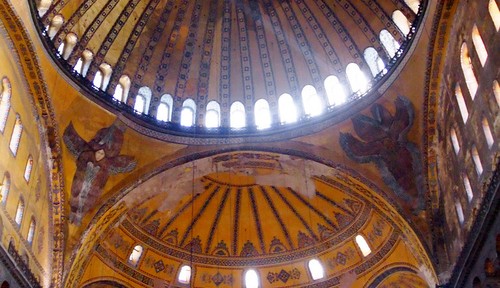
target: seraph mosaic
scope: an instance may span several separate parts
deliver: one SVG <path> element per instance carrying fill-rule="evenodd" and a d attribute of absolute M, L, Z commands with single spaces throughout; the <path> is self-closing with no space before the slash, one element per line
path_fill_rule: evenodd
<path fill-rule="evenodd" d="M 358 138 L 349 133 L 340 133 L 340 143 L 349 158 L 359 163 L 365 163 L 374 162 L 378 169 L 384 181 L 400 199 L 404 200 L 404 206 L 412 210 L 415 214 L 423 210 L 425 205 L 423 191 L 423 175 L 421 163 L 421 155 L 415 143 L 408 140 L 407 135 L 413 124 L 414 118 L 414 109 L 412 104 L 407 98 L 400 96 L 395 100 L 396 111 L 394 116 L 380 104 L 374 104 L 371 108 L 372 117 L 360 114 L 356 115 L 351 119 Z"/>
<path fill-rule="evenodd" d="M 90 210 L 95 204 L 97 200 L 102 194 L 102 190 L 110 176 L 120 173 L 127 173 L 136 168 L 136 162 L 133 156 L 119 155 L 123 144 L 125 126 L 120 122 L 115 122 L 111 126 L 99 130 L 91 140 L 87 142 L 79 136 L 71 121 L 64 132 L 63 139 L 68 149 L 76 159 L 77 168 L 73 180 L 71 190 L 70 205 L 71 209 L 70 216 L 70 222 L 79 225 L 84 214 Z"/>

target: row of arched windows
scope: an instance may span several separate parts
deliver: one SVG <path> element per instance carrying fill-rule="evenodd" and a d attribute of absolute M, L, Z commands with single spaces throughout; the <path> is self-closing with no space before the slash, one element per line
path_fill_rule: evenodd
<path fill-rule="evenodd" d="M 307 264 L 311 278 L 314 281 L 322 279 L 325 277 L 325 271 L 323 266 L 318 259 L 310 259 Z M 253 269 L 248 269 L 244 274 L 245 288 L 256 288 L 261 287 L 259 277 L 257 271 Z M 191 284 L 192 267 L 188 265 L 182 265 L 177 277 L 177 281 L 182 284 Z M 143 246 L 139 245 L 135 245 L 128 258 L 128 263 L 134 267 L 138 265 L 144 250 Z M 372 251 L 365 238 L 359 233 L 354 239 L 357 246 L 360 250 L 363 257 L 367 257 Z"/>
<path fill-rule="evenodd" d="M 469 50 L 468 43 L 464 41 L 461 45 L 460 50 L 460 65 L 464 79 L 466 90 L 462 90 L 459 79 L 455 85 L 454 90 L 456 104 L 463 124 L 466 125 L 474 109 L 474 105 L 469 105 L 466 103 L 474 103 L 479 86 L 477 75 Z M 474 23 L 470 35 L 473 48 L 482 68 L 487 64 L 488 56 L 488 51 L 477 25 Z M 480 124 L 482 129 L 478 129 L 478 131 L 482 130 L 487 148 L 490 150 L 495 142 L 490 123 L 485 114 L 480 115 Z M 483 161 L 475 143 L 471 145 L 470 150 L 466 151 L 472 160 L 473 166 L 478 178 L 484 173 Z M 474 193 L 473 186 L 467 172 L 463 171 L 461 174 L 463 189 L 468 203 L 471 203 L 474 197 Z M 495 31 L 498 31 L 500 27 L 500 12 L 497 4 L 495 0 L 490 0 L 488 6 L 488 11 L 494 26 Z M 451 127 L 450 132 L 450 139 L 453 150 L 458 157 L 462 149 L 460 142 L 460 136 L 455 127 Z M 458 199 L 455 204 L 455 209 L 457 214 L 458 222 L 462 225 L 465 220 L 464 211 L 461 203 Z M 500 108 L 500 88 L 497 80 L 494 80 L 492 87 L 493 93 Z M 471 102 L 467 99 L 467 93 L 470 97 Z"/>
<path fill-rule="evenodd" d="M 311 85 L 305 85 L 302 90 L 300 100 L 287 93 L 282 94 L 278 103 L 277 119 L 273 119 L 268 102 L 263 99 L 258 99 L 254 104 L 254 123 L 247 123 L 245 107 L 240 101 L 232 103 L 229 113 L 229 127 L 234 128 L 241 128 L 253 125 L 260 129 L 269 128 L 277 120 L 281 124 L 294 123 L 300 119 L 319 115 L 326 111 L 328 107 L 339 105 L 347 101 L 349 93 L 364 94 L 370 87 L 370 78 L 356 63 L 351 63 L 346 66 L 345 75 L 348 83 L 342 83 L 336 75 L 329 75 L 324 81 L 325 98 L 318 94 L 317 89 Z M 397 56 L 400 44 L 389 31 L 382 29 L 379 34 L 379 40 L 386 52 L 383 58 L 374 47 L 365 48 L 363 55 L 365 62 L 373 77 L 387 73 L 385 60 Z M 221 111 L 220 104 L 215 101 L 207 102 L 205 119 L 197 122 L 196 103 L 191 99 L 186 99 L 182 105 L 179 122 L 183 126 L 193 126 L 198 122 L 203 122 L 206 128 L 216 128 L 221 126 Z M 107 90 L 113 71 L 111 65 L 102 62 L 97 69 L 92 82 L 95 88 L 103 91 Z M 151 88 L 143 87 L 138 90 L 133 107 L 137 113 L 151 115 L 150 110 L 152 95 Z M 173 99 L 170 94 L 164 94 L 161 98 L 154 116 L 158 121 L 168 122 L 172 121 Z M 59 54 L 64 60 L 68 60 L 78 43 L 78 36 L 73 32 L 69 32 L 57 48 Z M 93 52 L 85 48 L 73 68 L 76 73 L 86 77 L 94 57 Z M 126 104 L 131 85 L 131 81 L 128 75 L 122 75 L 116 85 L 113 98 Z M 411 29 L 411 24 L 406 16 L 400 10 L 395 10 L 392 14 L 392 20 L 403 36 L 409 35 Z M 46 28 L 46 32 L 50 39 L 54 39 L 58 32 L 63 27 L 64 21 L 63 15 L 55 15 Z M 404 0 L 414 13 L 418 12 L 420 1 L 416 0 Z M 40 4 L 38 12 L 42 14 L 46 12 L 45 5 Z"/>

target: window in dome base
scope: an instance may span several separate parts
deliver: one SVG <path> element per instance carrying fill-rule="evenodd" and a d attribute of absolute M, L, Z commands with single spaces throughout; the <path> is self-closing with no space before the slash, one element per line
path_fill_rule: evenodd
<path fill-rule="evenodd" d="M 29 182 L 33 166 L 33 159 L 31 155 L 29 155 L 26 165 L 24 173 L 24 179 L 28 182 Z"/>
<path fill-rule="evenodd" d="M 308 266 L 311 276 L 313 280 L 316 280 L 324 278 L 324 269 L 320 262 L 316 259 L 313 259 L 308 262 Z"/>
<path fill-rule="evenodd" d="M 24 212 L 24 203 L 22 199 L 20 199 L 18 204 L 15 216 L 15 221 L 18 226 L 20 226 L 23 218 Z"/>
<path fill-rule="evenodd" d="M 492 20 L 497 31 L 500 29 L 500 11 L 498 6 L 496 2 L 496 0 L 490 0 L 488 8 L 490 16 Z"/>
<path fill-rule="evenodd" d="M 488 148 L 490 148 L 493 146 L 494 142 L 494 138 L 492 133 L 487 119 L 483 117 L 482 122 L 482 126 Z"/>
<path fill-rule="evenodd" d="M 323 105 L 316 90 L 313 86 L 309 85 L 305 85 L 302 91 L 302 100 L 305 114 L 309 116 L 315 116 L 319 115 L 323 113 Z"/>
<path fill-rule="evenodd" d="M 2 133 L 4 132 L 7 121 L 8 115 L 10 110 L 11 102 L 10 100 L 11 96 L 11 88 L 10 81 L 5 76 L 2 80 L 1 92 L 0 97 L 1 97 L 0 102 L 0 132 Z"/>
<path fill-rule="evenodd" d="M 141 114 L 141 113 L 146 114 L 148 114 L 149 110 L 150 103 L 152 95 L 151 89 L 147 87 L 141 87 L 138 92 L 138 94 L 136 97 L 134 107 L 135 112 Z"/>
<path fill-rule="evenodd" d="M 376 76 L 385 69 L 385 65 L 382 59 L 379 55 L 377 51 L 372 47 L 368 47 L 364 52 L 364 58 L 370 69 L 372 74 L 374 77 Z"/>
<path fill-rule="evenodd" d="M 27 242 L 31 245 L 33 241 L 35 232 L 36 224 L 36 223 L 34 219 L 31 219 L 31 221 L 27 236 Z"/>
<path fill-rule="evenodd" d="M 451 128 L 450 133 L 450 137 L 454 151 L 457 156 L 460 150 L 460 146 L 456 131 L 454 128 Z"/>
<path fill-rule="evenodd" d="M 473 44 L 482 66 L 484 67 L 488 57 L 488 53 L 487 51 L 484 43 L 478 29 L 476 25 L 474 25 L 472 33 L 472 36 Z"/>
<path fill-rule="evenodd" d="M 412 11 L 416 14 L 418 13 L 419 8 L 420 4 L 420 0 L 405 0 L 405 2 Z"/>
<path fill-rule="evenodd" d="M 464 223 L 464 215 L 461 203 L 460 202 L 456 202 L 455 206 L 458 219 L 458 220 L 461 225 Z"/>
<path fill-rule="evenodd" d="M 191 279 L 191 267 L 187 265 L 183 265 L 185 266 L 182 266 L 180 272 L 178 276 L 178 281 L 183 284 L 189 284 Z"/>
<path fill-rule="evenodd" d="M 286 93 L 285 93 L 280 96 L 280 97 L 278 101 L 279 105 L 280 120 L 282 124 L 293 123 L 297 121 L 297 114 L 295 104 L 291 95 Z"/>
<path fill-rule="evenodd" d="M 251 269 L 251 270 L 246 271 L 245 276 L 245 288 L 258 288 L 260 287 L 259 282 L 259 278 L 257 273 L 255 270 Z"/>
<path fill-rule="evenodd" d="M 325 79 L 324 84 L 325 90 L 328 98 L 329 104 L 330 105 L 339 105 L 345 102 L 347 97 L 346 94 L 344 86 L 342 85 L 337 77 L 333 75 L 330 75 Z"/>
<path fill-rule="evenodd" d="M 130 255 L 128 260 L 131 265 L 136 266 L 137 266 L 138 263 L 142 255 L 143 251 L 143 247 L 139 245 L 136 245 Z"/>
<path fill-rule="evenodd" d="M 455 89 L 455 94 L 459 110 L 460 111 L 463 122 L 464 123 L 466 123 L 469 115 L 467 106 L 460 87 L 457 83 Z"/>
<path fill-rule="evenodd" d="M 357 235 L 355 239 L 357 244 L 363 255 L 365 257 L 367 256 L 372 252 L 367 242 L 363 236 L 361 235 Z"/>
<path fill-rule="evenodd" d="M 473 101 L 474 100 L 478 87 L 478 82 L 473 70 L 472 62 L 470 56 L 468 48 L 465 42 L 464 42 L 461 47 L 461 65 L 467 87 L 471 97 Z"/>
<path fill-rule="evenodd" d="M 397 52 L 400 47 L 400 45 L 390 32 L 386 31 L 388 30 L 383 29 L 380 33 L 379 37 L 381 42 L 385 49 L 389 57 L 391 58 L 395 56 Z"/>
<path fill-rule="evenodd" d="M 411 28 L 410 27 L 411 25 L 406 16 L 399 10 L 395 10 L 392 15 L 392 19 L 401 32 L 405 37 L 409 34 Z"/>
<path fill-rule="evenodd" d="M 242 128 L 246 126 L 246 115 L 244 106 L 241 102 L 237 101 L 231 105 L 230 112 L 230 127 L 233 128 Z"/>
<path fill-rule="evenodd" d="M 478 176 L 480 176 L 482 174 L 483 170 L 483 168 L 481 160 L 477 149 L 476 146 L 472 146 L 471 153 L 472 157 L 475 167 Z"/>
<path fill-rule="evenodd" d="M 100 89 L 102 85 L 103 81 L 103 76 L 101 71 L 97 71 L 95 75 L 93 80 L 93 84 L 96 88 Z"/>
<path fill-rule="evenodd" d="M 1 202 L 4 206 L 6 204 L 10 189 L 11 182 L 10 178 L 10 174 L 7 172 L 5 172 L 4 175 L 1 187 L 0 186 L 1 196 Z"/>
<path fill-rule="evenodd" d="M 17 152 L 20 142 L 21 136 L 23 131 L 23 127 L 20 116 L 16 114 L 16 120 L 14 128 L 11 137 L 9 147 L 14 156 L 16 156 Z"/>
<path fill-rule="evenodd" d="M 156 119 L 160 121 L 171 121 L 171 117 L 173 104 L 173 99 L 171 95 L 170 94 L 166 94 L 161 97 L 161 99 L 157 111 Z"/>
<path fill-rule="evenodd" d="M 268 103 L 265 99 L 260 99 L 255 103 L 254 110 L 255 123 L 257 127 L 257 129 L 265 129 L 270 127 L 271 125 L 271 117 Z"/>
<path fill-rule="evenodd" d="M 470 181 L 466 173 L 462 173 L 464 174 L 462 175 L 464 187 L 467 195 L 468 202 L 471 202 L 473 198 L 473 193 Z"/>
<path fill-rule="evenodd" d="M 207 110 L 205 118 L 205 127 L 210 128 L 216 128 L 220 126 L 220 106 L 218 102 L 214 101 L 210 101 L 207 105 Z"/>
<path fill-rule="evenodd" d="M 190 127 L 195 125 L 195 120 L 196 106 L 195 102 L 191 99 L 186 99 L 183 104 L 180 117 L 180 124 L 181 126 Z"/>
<path fill-rule="evenodd" d="M 347 77 L 353 93 L 365 93 L 368 88 L 368 83 L 369 83 L 366 77 L 357 64 L 353 63 L 351 63 L 347 65 L 346 70 Z"/>

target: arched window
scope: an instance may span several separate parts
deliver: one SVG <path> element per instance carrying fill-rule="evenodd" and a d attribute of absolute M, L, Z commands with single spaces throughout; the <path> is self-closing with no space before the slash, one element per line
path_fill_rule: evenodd
<path fill-rule="evenodd" d="M 92 83 L 95 87 L 100 89 L 102 85 L 103 81 L 103 75 L 101 71 L 99 70 L 98 70 L 95 75 Z"/>
<path fill-rule="evenodd" d="M 73 66 L 73 70 L 77 72 L 78 74 L 82 74 L 83 62 L 82 58 L 78 58 L 78 59 L 74 67 Z"/>
<path fill-rule="evenodd" d="M 346 70 L 347 77 L 352 90 L 355 93 L 363 93 L 367 90 L 368 86 L 368 81 L 366 77 L 357 64 L 353 63 L 351 63 L 347 65 Z"/>
<path fill-rule="evenodd" d="M 373 76 L 375 77 L 377 75 L 382 71 L 385 69 L 385 65 L 383 61 L 376 50 L 372 47 L 368 47 L 364 52 L 364 56 L 365 60 L 369 67 Z"/>
<path fill-rule="evenodd" d="M 489 3 L 488 10 L 495 27 L 497 31 L 500 29 L 500 13 L 499 8 L 496 2 L 496 0 L 490 0 Z"/>
<path fill-rule="evenodd" d="M 1 193 L 1 201 L 4 206 L 6 204 L 10 189 L 11 183 L 10 175 L 7 171 L 6 173 L 5 171 L 2 183 L 2 186 L 0 187 Z"/>
<path fill-rule="evenodd" d="M 21 225 L 22 219 L 23 219 L 24 211 L 24 203 L 22 199 L 20 199 L 18 204 L 15 216 L 15 221 L 17 225 Z"/>
<path fill-rule="evenodd" d="M 230 127 L 235 128 L 241 128 L 246 126 L 246 114 L 244 106 L 241 102 L 237 101 L 231 105 L 230 112 Z"/>
<path fill-rule="evenodd" d="M 215 128 L 220 126 L 220 106 L 218 102 L 214 101 L 210 101 L 207 105 L 206 110 L 205 123 L 205 127 L 210 128 Z"/>
<path fill-rule="evenodd" d="M 62 43 L 58 51 L 61 56 L 64 60 L 67 60 L 71 54 L 78 41 L 78 39 L 77 35 L 73 33 L 69 33 L 64 40 L 63 45 Z"/>
<path fill-rule="evenodd" d="M 271 118 L 269 106 L 267 101 L 263 99 L 259 99 L 255 104 L 254 109 L 254 114 L 255 124 L 257 127 L 257 129 L 265 129 L 270 127 L 271 125 Z"/>
<path fill-rule="evenodd" d="M 172 110 L 173 104 L 173 100 L 172 96 L 168 94 L 165 94 L 161 97 L 157 112 L 157 117 L 156 115 L 157 120 L 164 121 L 166 122 L 171 120 Z"/>
<path fill-rule="evenodd" d="M 406 36 L 409 34 L 411 25 L 406 16 L 399 10 L 395 10 L 392 15 L 392 19 L 394 23 L 399 29 L 404 36 Z"/>
<path fill-rule="evenodd" d="M 121 84 L 117 84 L 116 89 L 115 87 L 115 91 L 113 95 L 113 98 L 118 101 L 121 101 L 123 96 L 123 86 Z"/>
<path fill-rule="evenodd" d="M 41 17 L 44 16 L 50 7 L 52 3 L 52 0 L 41 0 L 39 3 L 38 8 L 37 6 L 39 16 Z M 3 286 L 1 287 L 3 288 Z"/>
<path fill-rule="evenodd" d="M 100 89 L 104 91 L 106 90 L 109 83 L 112 72 L 112 69 L 110 65 L 106 63 L 102 63 L 99 67 L 99 69 L 102 73 L 102 81 L 101 86 L 98 87 L 102 88 Z"/>
<path fill-rule="evenodd" d="M 258 275 L 256 271 L 252 269 L 246 271 L 244 279 L 245 279 L 245 288 L 259 288 L 259 279 Z"/>
<path fill-rule="evenodd" d="M 462 42 L 461 53 L 461 65 L 462 69 L 468 89 L 471 96 L 472 100 L 474 100 L 476 92 L 477 92 L 478 84 L 476 77 L 474 73 L 472 65 L 472 61 L 471 61 L 468 48 L 465 42 L 463 44 Z"/>
<path fill-rule="evenodd" d="M 466 123 L 469 114 L 468 111 L 467 106 L 460 87 L 459 84 L 456 84 L 455 90 L 455 94 L 457 102 L 462 118 L 463 122 Z"/>
<path fill-rule="evenodd" d="M 483 170 L 483 168 L 481 160 L 477 149 L 475 145 L 473 147 L 472 145 L 471 153 L 475 168 L 478 176 L 479 176 L 482 174 Z"/>
<path fill-rule="evenodd" d="M 420 4 L 420 0 L 405 0 L 405 2 L 412 11 L 416 14 L 418 13 L 419 8 Z"/>
<path fill-rule="evenodd" d="M 63 56 L 66 44 L 64 40 L 59 46 L 57 50 L 58 53 L 62 58 Z"/>
<path fill-rule="evenodd" d="M 86 76 L 89 69 L 91 63 L 93 59 L 93 53 L 89 50 L 84 50 L 82 53 L 82 58 L 81 56 L 82 62 L 81 74 L 84 78 Z M 102 74 L 101 75 L 102 77 Z"/>
<path fill-rule="evenodd" d="M 472 36 L 473 44 L 480 60 L 482 66 L 484 67 L 485 64 L 488 57 L 488 53 L 487 51 L 484 43 L 477 27 L 475 23 L 472 32 Z"/>
<path fill-rule="evenodd" d="M 461 203 L 457 201 L 455 204 L 456 211 L 458 219 L 458 220 L 461 226 L 464 222 L 464 215 Z"/>
<path fill-rule="evenodd" d="M 115 89 L 115 92 L 113 96 L 116 100 L 126 103 L 128 96 L 128 95 L 130 88 L 131 83 L 130 78 L 126 75 L 122 75 L 119 80 L 117 85 Z"/>
<path fill-rule="evenodd" d="M 180 117 L 180 123 L 182 126 L 189 127 L 195 125 L 196 105 L 193 99 L 186 99 L 183 104 Z"/>
<path fill-rule="evenodd" d="M 183 265 L 180 270 L 178 277 L 178 281 L 183 284 L 189 284 L 191 279 L 191 267 L 187 265 Z"/>
<path fill-rule="evenodd" d="M 136 245 L 130 254 L 128 260 L 131 265 L 135 267 L 136 267 L 142 255 L 143 251 L 143 247 L 139 245 Z"/>
<path fill-rule="evenodd" d="M 400 46 L 400 45 L 390 32 L 386 31 L 388 30 L 382 29 L 379 36 L 380 40 L 380 41 L 384 47 L 389 57 L 391 58 L 395 56 Z"/>
<path fill-rule="evenodd" d="M 367 242 L 363 236 L 361 235 L 357 235 L 355 238 L 356 243 L 361 251 L 364 257 L 368 256 L 371 252 L 371 250 Z"/>
<path fill-rule="evenodd" d="M 11 100 L 10 102 L 11 94 L 11 87 L 9 79 L 5 77 L 3 78 L 2 79 L 2 84 L 1 88 L 2 88 L 0 96 L 1 97 L 0 102 L 0 132 L 2 133 L 4 132 L 8 116 L 10 110 Z"/>
<path fill-rule="evenodd" d="M 323 111 L 324 108 L 315 88 L 311 85 L 306 85 L 302 90 L 302 100 L 305 114 L 308 116 L 315 116 L 319 115 L 324 112 Z"/>
<path fill-rule="evenodd" d="M 491 131 L 490 126 L 487 119 L 484 117 L 483 116 L 482 122 L 482 126 L 488 148 L 490 148 L 493 146 L 494 142 L 494 138 Z"/>
<path fill-rule="evenodd" d="M 457 131 L 453 128 L 451 128 L 450 132 L 450 136 L 455 153 L 455 154 L 459 155 L 458 154 L 460 150 L 460 146 L 456 132 Z"/>
<path fill-rule="evenodd" d="M 23 127 L 20 116 L 18 113 L 16 116 L 16 120 L 13 131 L 11 137 L 9 147 L 14 156 L 16 156 L 20 141 L 23 129 Z"/>
<path fill-rule="evenodd" d="M 337 77 L 333 75 L 330 75 L 325 79 L 324 84 L 325 90 L 328 98 L 329 104 L 330 105 L 339 105 L 345 102 L 347 98 L 346 92 L 344 86 L 342 85 Z"/>
<path fill-rule="evenodd" d="M 31 173 L 33 166 L 33 159 L 31 155 L 29 155 L 26 165 L 24 173 L 24 179 L 28 182 L 29 182 L 31 174 Z"/>
<path fill-rule="evenodd" d="M 62 15 L 58 14 L 59 15 L 54 16 L 51 21 L 49 26 L 48 33 L 49 38 L 52 40 L 64 23 L 64 19 Z"/>
<path fill-rule="evenodd" d="M 316 280 L 324 278 L 325 275 L 323 266 L 321 264 L 318 259 L 313 259 L 309 261 L 308 264 L 309 271 L 313 280 Z"/>
<path fill-rule="evenodd" d="M 138 92 L 138 94 L 136 97 L 134 107 L 135 112 L 141 114 L 141 113 L 148 114 L 149 110 L 150 102 L 152 95 L 151 89 L 147 87 L 141 87 Z"/>
<path fill-rule="evenodd" d="M 35 232 L 36 224 L 35 220 L 32 217 L 30 224 L 30 225 L 27 236 L 27 242 L 30 244 L 32 244 L 34 237 Z"/>
<path fill-rule="evenodd" d="M 278 103 L 281 123 L 285 124 L 289 123 L 293 123 L 297 121 L 297 113 L 296 109 L 295 104 L 291 95 L 286 93 L 283 93 L 279 98 Z"/>
<path fill-rule="evenodd" d="M 464 187 L 467 195 L 468 202 L 471 202 L 473 198 L 473 193 L 469 178 L 468 177 L 466 173 L 463 173 L 462 175 Z"/>

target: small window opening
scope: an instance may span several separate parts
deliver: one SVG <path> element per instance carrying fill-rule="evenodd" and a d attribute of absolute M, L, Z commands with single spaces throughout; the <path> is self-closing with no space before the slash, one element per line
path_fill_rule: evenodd
<path fill-rule="evenodd" d="M 180 272 L 178 276 L 178 281 L 183 284 L 189 284 L 191 279 L 191 267 L 186 265 L 184 265 L 183 267 L 182 265 Z"/>
<path fill-rule="evenodd" d="M 490 128 L 490 126 L 487 119 L 484 117 L 483 116 L 482 122 L 482 126 L 488 148 L 490 148 L 493 146 L 494 142 L 494 138 Z"/>
<path fill-rule="evenodd" d="M 1 96 L 0 105 L 0 132 L 2 133 L 4 132 L 7 121 L 8 115 L 10 110 L 11 102 L 10 100 L 11 96 L 11 87 L 9 79 L 5 77 L 3 78 L 2 79 L 1 91 L 0 98 Z"/>
<path fill-rule="evenodd" d="M 325 275 L 323 266 L 321 264 L 318 259 L 313 259 L 308 262 L 308 266 L 311 276 L 313 280 L 316 280 L 324 278 Z"/>
<path fill-rule="evenodd" d="M 405 2 L 412 11 L 416 14 L 418 13 L 419 8 L 420 4 L 420 0 L 405 0 Z"/>
<path fill-rule="evenodd" d="M 496 0 L 490 0 L 489 3 L 488 10 L 495 27 L 497 31 L 500 29 L 500 13 L 499 8 L 496 2 Z"/>
<path fill-rule="evenodd" d="M 28 182 L 29 182 L 31 174 L 31 173 L 33 166 L 33 159 L 31 155 L 28 158 L 25 169 L 24 174 L 24 179 Z"/>
<path fill-rule="evenodd" d="M 473 44 L 482 66 L 484 67 L 488 57 L 488 53 L 487 51 L 484 43 L 477 27 L 475 23 L 474 25 L 472 35 Z"/>
<path fill-rule="evenodd" d="M 23 129 L 23 127 L 19 114 L 17 114 L 16 117 L 16 121 L 11 137 L 9 147 L 14 156 L 16 156 L 20 141 Z"/>
<path fill-rule="evenodd" d="M 461 202 L 456 202 L 455 207 L 456 207 L 456 211 L 458 219 L 458 220 L 461 226 L 464 222 L 464 215 L 462 207 L 463 206 L 459 203 Z"/>
<path fill-rule="evenodd" d="M 33 241 L 35 232 L 36 224 L 35 220 L 33 219 L 32 218 L 30 225 L 27 236 L 27 242 L 31 245 Z"/>
<path fill-rule="evenodd" d="M 6 173 L 5 171 L 4 175 L 1 187 L 0 186 L 1 194 L 1 201 L 4 206 L 6 204 L 10 189 L 11 183 L 10 176 L 7 171 Z"/>
<path fill-rule="evenodd" d="M 460 86 L 457 84 L 455 88 L 455 94 L 457 102 L 462 118 L 463 122 L 466 123 L 469 115 L 466 103 L 461 90 Z"/>
<path fill-rule="evenodd" d="M 93 80 L 93 84 L 96 88 L 100 89 L 102 85 L 103 81 L 103 75 L 101 71 L 97 71 L 95 75 Z"/>
<path fill-rule="evenodd" d="M 305 114 L 309 116 L 315 116 L 319 115 L 324 112 L 323 111 L 323 107 L 324 108 L 315 88 L 311 85 L 305 85 L 302 91 L 302 100 Z"/>
<path fill-rule="evenodd" d="M 267 101 L 263 99 L 259 99 L 255 104 L 254 109 L 254 115 L 255 123 L 257 127 L 257 129 L 265 129 L 270 127 L 271 125 L 271 118 L 269 106 Z"/>
<path fill-rule="evenodd" d="M 20 226 L 23 218 L 24 210 L 25 207 L 24 206 L 23 200 L 21 199 L 18 204 L 15 216 L 15 220 L 16 224 Z"/>
<path fill-rule="evenodd" d="M 146 101 L 145 102 L 145 97 L 141 95 L 137 95 L 135 100 L 134 109 L 136 113 L 140 114 L 144 113 L 145 109 L 145 105 Z"/>
<path fill-rule="evenodd" d="M 369 67 L 373 76 L 375 77 L 376 76 L 385 69 L 385 65 L 383 61 L 376 50 L 372 47 L 368 47 L 364 52 L 364 56 L 365 60 Z"/>
<path fill-rule="evenodd" d="M 241 102 L 237 101 L 232 104 L 230 110 L 230 126 L 233 128 L 242 128 L 246 126 L 246 117 L 244 105 Z"/>
<path fill-rule="evenodd" d="M 112 97 L 118 101 L 122 101 L 123 93 L 124 92 L 123 88 L 121 84 L 118 84 L 115 89 L 115 91 L 113 95 L 114 96 Z"/>
<path fill-rule="evenodd" d="M 456 155 L 457 153 L 457 156 L 460 150 L 460 146 L 456 132 L 457 131 L 453 128 L 452 127 L 450 131 L 450 135 L 451 141 Z"/>
<path fill-rule="evenodd" d="M 143 251 L 143 247 L 139 245 L 136 245 L 130 255 L 128 261 L 129 259 L 129 263 L 134 266 L 138 266 L 137 265 L 142 255 Z"/>
<path fill-rule="evenodd" d="M 367 256 L 372 252 L 365 238 L 361 235 L 357 235 L 355 239 L 357 244 L 363 255 L 365 257 Z"/>
<path fill-rule="evenodd" d="M 188 99 L 184 101 L 182 110 L 181 111 L 180 119 L 180 123 L 182 126 L 189 127 L 193 126 L 195 123 L 195 115 L 196 107 L 195 103 L 192 99 Z"/>
<path fill-rule="evenodd" d="M 494 80 L 493 83 L 493 92 L 495 97 L 496 103 L 497 101 L 497 106 L 500 107 L 500 86 L 497 80 Z"/>
<path fill-rule="evenodd" d="M 461 65 L 464 76 L 471 98 L 474 100 L 478 88 L 478 84 L 477 79 L 474 73 L 472 63 L 469 52 L 468 48 L 465 42 L 462 44 L 461 51 Z"/>
<path fill-rule="evenodd" d="M 380 33 L 379 37 L 381 42 L 385 49 L 389 57 L 391 58 L 395 56 L 400 47 L 400 45 L 390 32 L 384 29 L 380 32 Z"/>
<path fill-rule="evenodd" d="M 363 93 L 368 89 L 368 85 L 369 83 L 366 77 L 357 64 L 353 63 L 351 63 L 347 65 L 346 70 L 347 77 L 353 93 Z"/>
<path fill-rule="evenodd" d="M 483 168 L 479 154 L 477 149 L 476 146 L 473 146 L 471 150 L 472 156 L 473 161 L 476 169 L 476 171 L 479 177 L 482 174 L 483 170 Z"/>
<path fill-rule="evenodd" d="M 259 288 L 259 278 L 257 273 L 255 270 L 251 269 L 252 270 L 248 270 L 245 274 L 245 288 Z"/>
<path fill-rule="evenodd" d="M 393 12 L 392 17 L 393 21 L 405 37 L 409 34 L 411 25 L 407 18 L 401 11 L 397 10 Z"/>
<path fill-rule="evenodd" d="M 207 105 L 207 110 L 205 118 L 205 127 L 210 128 L 216 128 L 220 126 L 220 106 L 218 102 L 214 101 L 210 101 Z"/>
<path fill-rule="evenodd" d="M 293 123 L 297 121 L 297 113 L 296 109 L 295 104 L 291 95 L 285 93 L 280 96 L 280 97 L 278 101 L 279 108 L 280 118 L 281 123 L 285 124 L 289 123 Z"/>
<path fill-rule="evenodd" d="M 325 90 L 328 98 L 329 104 L 330 105 L 339 105 L 343 103 L 347 100 L 347 97 L 345 89 L 343 85 L 342 85 L 337 77 L 333 75 L 330 75 L 325 79 L 324 84 Z"/>
<path fill-rule="evenodd" d="M 160 103 L 157 110 L 157 117 L 156 115 L 157 120 L 162 121 L 170 121 L 171 119 L 172 110 L 173 104 L 173 99 L 171 95 L 167 94 L 166 94 L 161 97 Z"/>
<path fill-rule="evenodd" d="M 462 175 L 464 187 L 467 195 L 468 202 L 471 202 L 473 198 L 473 193 L 470 181 L 468 177 L 464 172 L 463 175 Z"/>

